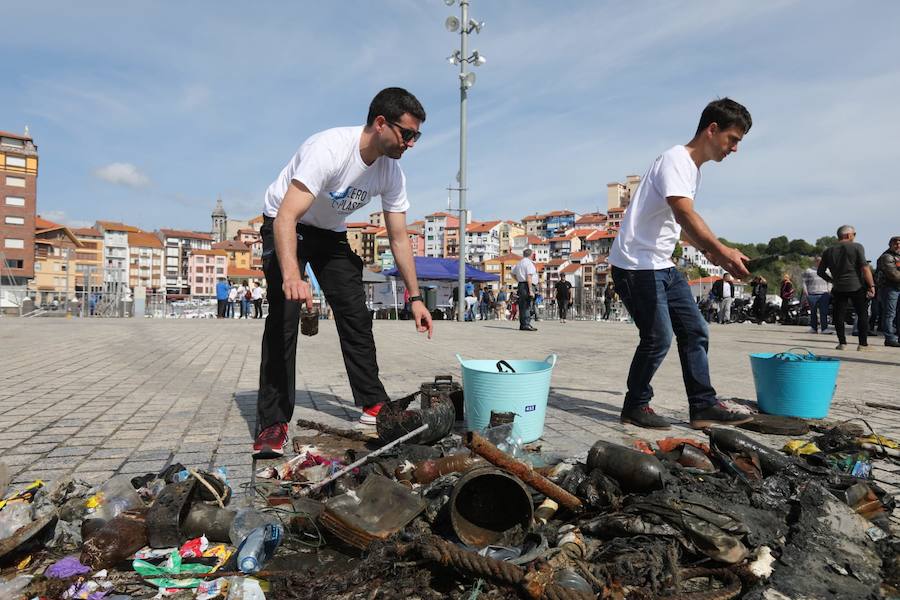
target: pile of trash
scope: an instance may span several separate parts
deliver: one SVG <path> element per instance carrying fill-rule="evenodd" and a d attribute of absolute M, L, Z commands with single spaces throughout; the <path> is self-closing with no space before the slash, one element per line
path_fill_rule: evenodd
<path fill-rule="evenodd" d="M 0 598 L 30 599 L 221 598 L 233 599 L 521 598 L 558 600 L 675 598 L 685 600 L 840 598 L 880 598 L 900 595 L 900 540 L 893 532 L 894 498 L 875 482 L 875 460 L 894 461 L 898 444 L 849 423 L 821 429 L 812 439 L 789 440 L 781 451 L 762 445 L 737 429 L 712 428 L 692 438 L 667 438 L 654 443 L 638 440 L 630 447 L 599 440 L 581 457 L 565 457 L 522 444 L 515 436 L 515 415 L 500 415 L 481 432 L 463 432 L 459 389 L 452 393 L 416 394 L 388 406 L 378 418 L 378 438 L 309 421 L 298 422 L 307 434 L 293 439 L 294 457 L 259 469 L 248 489 L 234 493 L 224 471 L 199 472 L 176 465 L 140 478 L 115 477 L 95 489 L 73 480 L 52 486 L 40 481 L 21 489 L 0 492 Z"/>

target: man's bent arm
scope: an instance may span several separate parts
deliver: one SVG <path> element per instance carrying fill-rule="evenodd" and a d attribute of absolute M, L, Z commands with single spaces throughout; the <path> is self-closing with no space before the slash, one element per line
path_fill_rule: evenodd
<path fill-rule="evenodd" d="M 740 278 L 749 274 L 745 263 L 750 260 L 738 250 L 724 245 L 716 237 L 702 218 L 693 208 L 693 199 L 685 197 L 672 196 L 667 198 L 667 202 L 674 212 L 676 220 L 686 232 L 689 239 L 697 244 L 697 248 L 702 252 L 707 252 L 712 255 L 714 263 L 724 268 L 734 276 Z"/>
<path fill-rule="evenodd" d="M 292 181 L 279 208 L 273 224 L 276 252 L 282 274 L 284 292 L 287 299 L 292 300 L 307 300 L 309 304 L 312 300 L 305 294 L 301 294 L 300 285 L 303 281 L 297 256 L 297 246 L 296 227 L 297 223 L 310 207 L 315 198 L 305 185 L 297 181 Z"/>

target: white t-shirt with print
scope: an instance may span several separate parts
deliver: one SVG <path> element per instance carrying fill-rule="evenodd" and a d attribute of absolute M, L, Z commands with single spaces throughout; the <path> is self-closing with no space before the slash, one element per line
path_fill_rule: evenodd
<path fill-rule="evenodd" d="M 396 159 L 381 156 L 368 166 L 362 161 L 359 144 L 363 126 L 328 129 L 313 135 L 305 141 L 266 192 L 264 214 L 274 218 L 292 180 L 302 182 L 315 197 L 309 209 L 300 219 L 301 223 L 328 230 L 346 231 L 345 220 L 347 216 L 364 206 L 375 196 L 381 196 L 383 210 L 389 212 L 406 212 L 409 207 L 405 186 L 405 177 Z"/>
<path fill-rule="evenodd" d="M 625 213 L 622 224 L 610 251 L 607 263 L 626 270 L 658 270 L 674 267 L 671 257 L 681 233 L 681 227 L 676 221 L 673 210 L 666 201 L 666 197 L 686 197 L 694 199 L 699 188 L 701 179 L 700 172 L 684 145 L 678 145 L 669 149 L 656 159 L 640 182 Z"/>

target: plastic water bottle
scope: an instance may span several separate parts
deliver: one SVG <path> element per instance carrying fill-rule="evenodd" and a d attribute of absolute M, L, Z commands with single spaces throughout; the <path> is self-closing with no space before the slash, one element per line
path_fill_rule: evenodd
<path fill-rule="evenodd" d="M 272 558 L 283 537 L 283 529 L 280 525 L 266 524 L 265 526 L 254 529 L 238 547 L 238 568 L 242 573 L 250 574 L 258 572 L 266 562 Z"/>
<path fill-rule="evenodd" d="M 276 525 L 280 525 L 278 518 L 271 514 L 264 513 L 251 506 L 244 506 L 238 510 L 229 528 L 229 537 L 233 546 L 239 547 L 250 534 L 254 530 L 269 524 Z"/>

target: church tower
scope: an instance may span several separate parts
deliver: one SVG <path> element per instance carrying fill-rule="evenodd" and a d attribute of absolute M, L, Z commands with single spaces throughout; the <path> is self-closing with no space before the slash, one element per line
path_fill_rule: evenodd
<path fill-rule="evenodd" d="M 226 240 L 227 215 L 223 206 L 221 198 L 218 198 L 215 209 L 211 212 L 212 224 L 212 235 L 216 243 L 221 242 Z"/>

